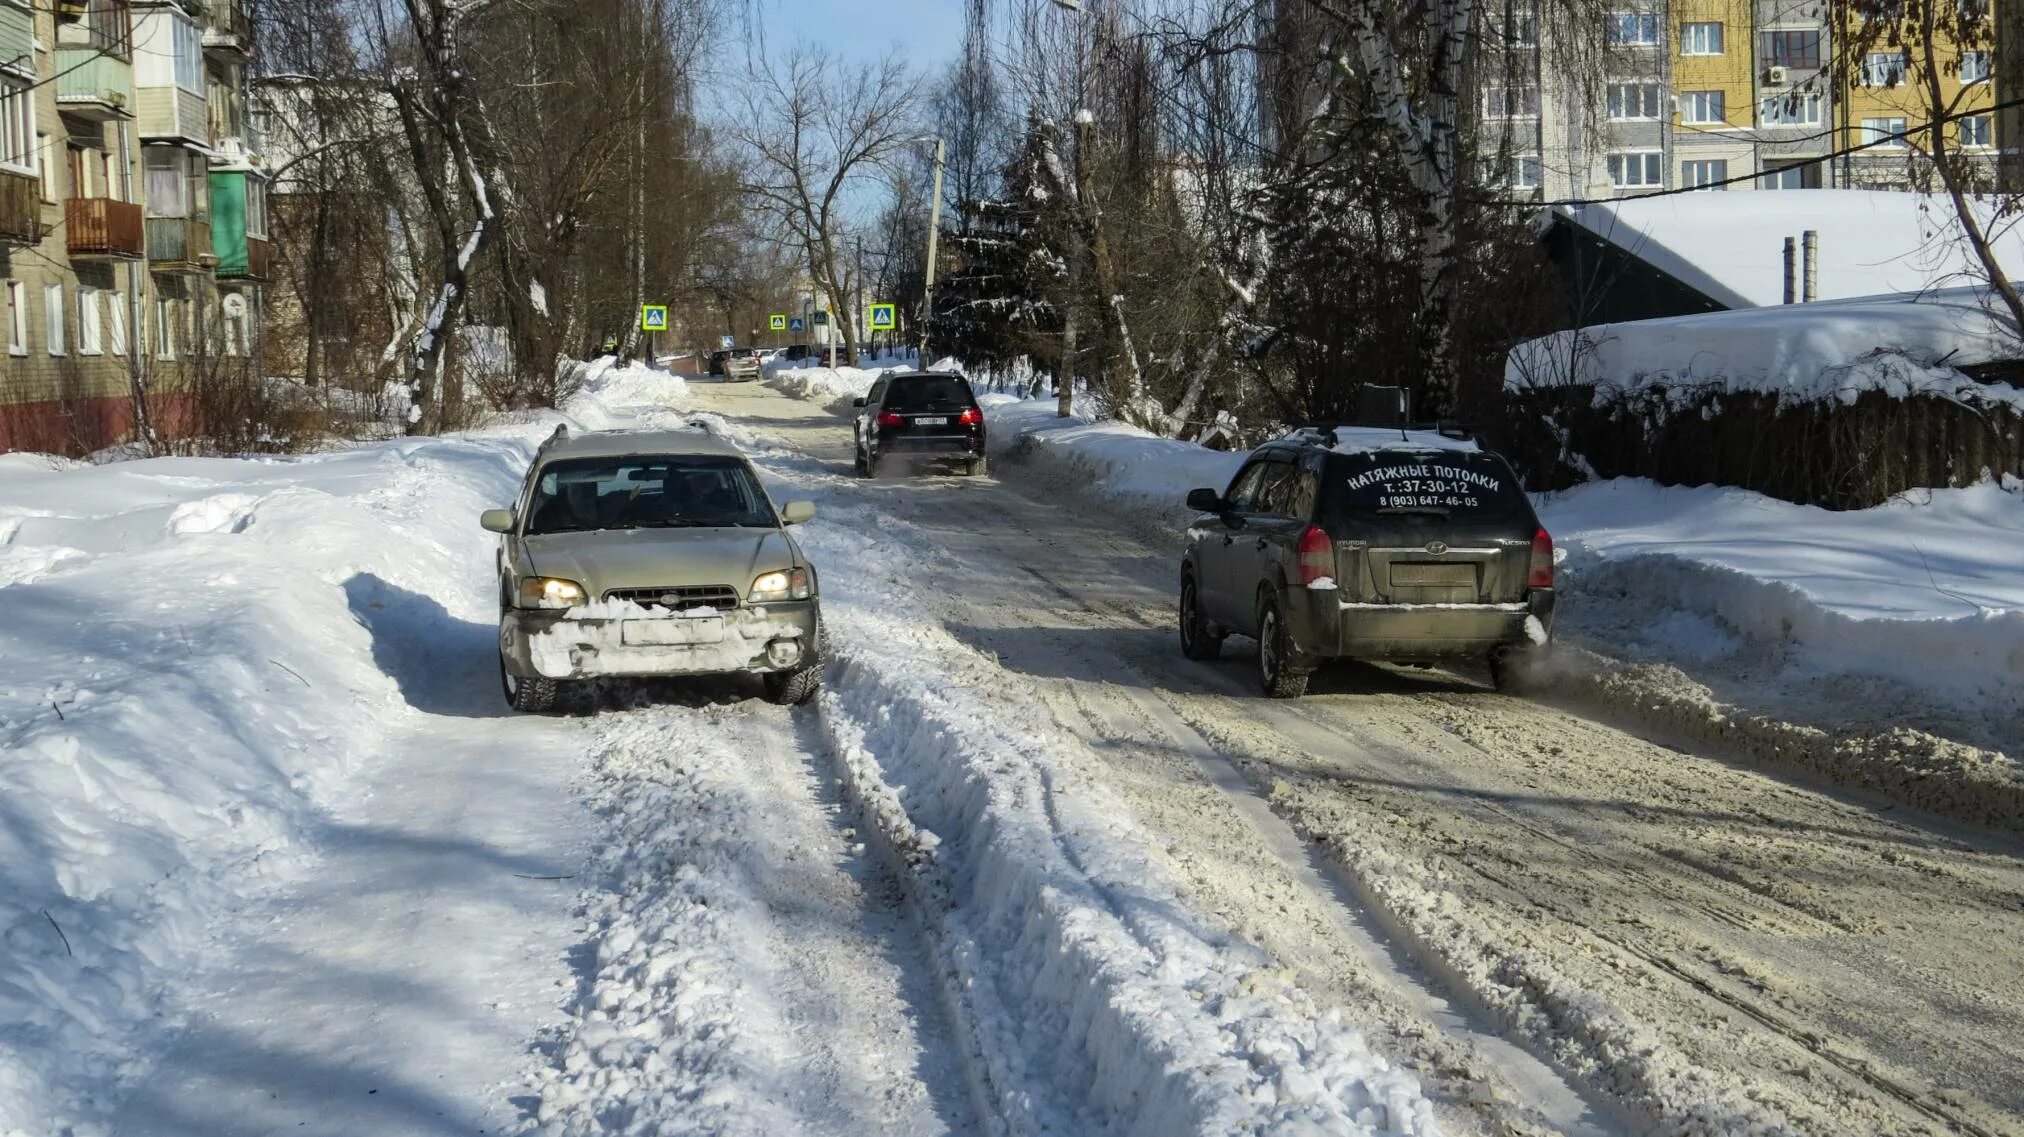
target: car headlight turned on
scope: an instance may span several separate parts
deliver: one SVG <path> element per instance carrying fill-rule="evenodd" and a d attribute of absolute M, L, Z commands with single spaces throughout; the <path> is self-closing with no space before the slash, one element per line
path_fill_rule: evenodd
<path fill-rule="evenodd" d="M 790 570 L 771 572 L 760 576 L 753 582 L 748 601 L 755 603 L 774 601 L 808 599 L 810 595 L 809 576 L 806 569 L 796 568 Z"/>
<path fill-rule="evenodd" d="M 564 579 L 540 577 L 529 577 L 521 582 L 518 600 L 518 607 L 530 609 L 565 609 L 586 604 L 587 600 L 586 592 L 579 583 Z"/>

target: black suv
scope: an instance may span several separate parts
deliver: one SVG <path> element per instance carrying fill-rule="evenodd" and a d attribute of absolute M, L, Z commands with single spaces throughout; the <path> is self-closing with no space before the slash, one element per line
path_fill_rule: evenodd
<path fill-rule="evenodd" d="M 880 376 L 865 397 L 854 400 L 855 469 L 861 476 L 875 476 L 884 458 L 962 460 L 970 476 L 986 473 L 984 416 L 965 377 L 955 373 L 888 372 Z"/>
<path fill-rule="evenodd" d="M 1229 633 L 1257 638 L 1261 682 L 1270 697 L 1298 697 L 1318 664 L 1336 658 L 1419 663 L 1471 658 L 1487 660 L 1499 690 L 1520 685 L 1549 642 L 1554 610 L 1554 550 L 1514 472 L 1502 458 L 1452 431 L 1342 426 L 1304 429 L 1256 450 L 1224 491 L 1196 489 L 1187 501 L 1203 515 L 1190 525 L 1181 567 L 1179 614 L 1181 646 L 1190 659 L 1213 659 Z"/>

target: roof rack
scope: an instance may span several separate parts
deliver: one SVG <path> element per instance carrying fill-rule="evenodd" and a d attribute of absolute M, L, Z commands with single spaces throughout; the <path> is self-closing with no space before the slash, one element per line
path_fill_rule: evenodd
<path fill-rule="evenodd" d="M 1331 448 L 1338 444 L 1338 430 L 1349 428 L 1378 431 L 1399 431 L 1402 441 L 1410 441 L 1406 436 L 1409 432 L 1436 433 L 1444 437 L 1460 441 L 1477 440 L 1479 436 L 1472 427 L 1452 419 L 1444 419 L 1429 423 L 1369 423 L 1326 421 L 1295 424 L 1281 440 L 1291 442 L 1316 445 Z"/>

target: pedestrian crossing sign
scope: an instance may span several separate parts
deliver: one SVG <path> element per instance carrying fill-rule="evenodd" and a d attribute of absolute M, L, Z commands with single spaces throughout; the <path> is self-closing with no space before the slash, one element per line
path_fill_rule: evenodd
<path fill-rule="evenodd" d="M 642 305 L 640 316 L 640 331 L 653 333 L 668 331 L 668 307 L 664 305 Z"/>
<path fill-rule="evenodd" d="M 787 329 L 788 323 L 788 319 L 786 315 L 782 314 L 774 314 L 769 316 L 769 326 L 771 331 L 783 331 Z"/>
<path fill-rule="evenodd" d="M 896 305 L 889 303 L 876 303 L 868 306 L 868 325 L 872 331 L 891 331 L 896 329 Z"/>
<path fill-rule="evenodd" d="M 828 313 L 824 310 L 818 310 L 813 313 L 813 322 L 815 326 L 826 326 L 828 322 Z"/>
<path fill-rule="evenodd" d="M 794 333 L 802 333 L 805 329 L 805 322 L 803 318 L 799 317 L 792 317 L 789 322 L 789 330 Z"/>

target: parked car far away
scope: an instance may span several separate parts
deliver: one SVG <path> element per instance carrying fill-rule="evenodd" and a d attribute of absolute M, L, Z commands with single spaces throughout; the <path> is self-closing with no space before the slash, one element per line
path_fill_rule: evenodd
<path fill-rule="evenodd" d="M 734 381 L 756 380 L 761 375 L 761 363 L 756 350 L 752 348 L 733 348 L 728 351 L 724 366 L 724 374 L 727 379 Z"/>
<path fill-rule="evenodd" d="M 1416 663 L 1484 659 L 1499 690 L 1522 687 L 1549 647 L 1555 603 L 1553 546 L 1508 462 L 1467 438 L 1432 429 L 1341 427 L 1303 429 L 1255 451 L 1225 490 L 1196 489 L 1186 501 L 1202 514 L 1189 527 L 1180 573 L 1179 628 L 1183 653 L 1198 661 L 1216 658 L 1228 634 L 1257 639 L 1259 678 L 1268 696 L 1286 698 L 1302 695 L 1315 668 L 1334 659 Z"/>
<path fill-rule="evenodd" d="M 783 704 L 806 703 L 818 689 L 823 646 L 817 573 L 787 528 L 813 518 L 813 504 L 794 501 L 776 509 L 749 461 L 732 445 L 702 430 L 570 434 L 565 426 L 538 449 L 514 506 L 484 512 L 482 527 L 499 534 L 500 667 L 506 700 L 523 712 L 554 710 L 575 683 L 605 677 L 748 673 L 760 676 L 768 699 Z"/>
<path fill-rule="evenodd" d="M 887 372 L 876 380 L 865 397 L 853 400 L 854 414 L 855 469 L 862 476 L 875 477 L 887 461 L 922 463 L 930 461 L 960 461 L 971 476 L 987 473 L 984 417 L 968 381 L 962 375 L 947 373 Z"/>
<path fill-rule="evenodd" d="M 708 365 L 708 375 L 713 376 L 724 376 L 726 362 L 731 354 L 730 350 L 718 350 L 710 353 Z"/>

